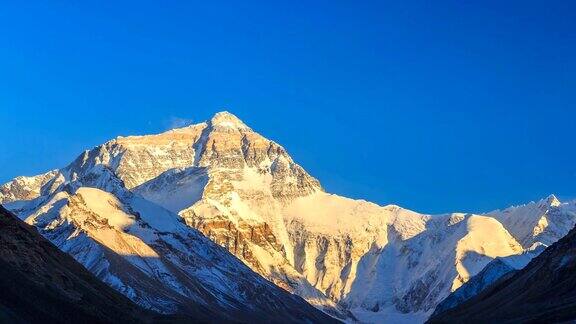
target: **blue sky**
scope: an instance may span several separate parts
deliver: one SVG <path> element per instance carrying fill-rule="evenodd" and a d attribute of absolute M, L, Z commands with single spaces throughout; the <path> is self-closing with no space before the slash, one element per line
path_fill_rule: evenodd
<path fill-rule="evenodd" d="M 576 4 L 572 1 L 354 1 L 229 2 L 213 1 L 137 2 L 7 1 L 0 6 L 0 126 L 1 134 L 0 183 L 18 175 L 31 175 L 65 165 L 82 151 L 118 135 L 156 133 L 179 121 L 200 121 L 225 108 L 238 116 L 254 129 L 285 146 L 293 158 L 321 181 L 328 191 L 385 204 L 393 203 L 424 212 L 470 211 L 479 212 L 525 202 L 555 193 L 561 198 L 576 198 Z"/>

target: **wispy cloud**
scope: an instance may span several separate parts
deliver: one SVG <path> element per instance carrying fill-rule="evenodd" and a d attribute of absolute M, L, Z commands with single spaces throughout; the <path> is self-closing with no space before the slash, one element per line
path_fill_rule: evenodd
<path fill-rule="evenodd" d="M 166 128 L 169 129 L 179 128 L 188 126 L 193 124 L 193 120 L 188 118 L 184 118 L 175 116 L 170 116 L 164 123 Z"/>

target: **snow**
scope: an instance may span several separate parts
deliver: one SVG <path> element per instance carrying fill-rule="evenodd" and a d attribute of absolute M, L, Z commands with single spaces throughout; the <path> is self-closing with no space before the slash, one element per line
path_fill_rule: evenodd
<path fill-rule="evenodd" d="M 230 181 L 236 190 L 243 191 L 263 191 L 268 194 L 271 194 L 270 189 L 269 189 L 272 182 L 272 176 L 269 174 L 261 174 L 256 168 L 250 167 L 244 167 L 242 170 L 242 179 L 239 181 Z"/>
<path fill-rule="evenodd" d="M 232 114 L 226 111 L 221 111 L 223 112 L 216 113 L 211 120 L 211 125 L 214 127 L 219 127 L 235 129 L 242 129 L 244 130 L 249 129 L 242 121 Z"/>
<path fill-rule="evenodd" d="M 546 245 L 550 245 L 568 233 L 568 231 L 576 225 L 576 209 L 574 205 L 570 203 L 562 203 L 553 195 L 550 196 L 537 202 L 531 202 L 527 204 L 518 206 L 510 207 L 502 211 L 498 210 L 488 213 L 488 215 L 500 221 L 521 244 L 527 249 L 538 242 Z"/>
<path fill-rule="evenodd" d="M 317 232 L 330 235 L 339 235 L 351 232 L 358 232 L 365 231 L 369 228 L 386 226 L 390 212 L 374 204 L 359 200 L 355 200 L 334 195 L 322 192 L 317 192 L 310 195 L 297 199 L 285 209 L 285 216 L 288 220 L 293 219 L 303 222 L 307 230 L 311 232 Z"/>
<path fill-rule="evenodd" d="M 57 173 L 57 170 L 51 170 L 51 171 L 35 176 L 28 177 L 26 176 L 21 176 L 17 177 L 5 184 L 0 186 L 0 203 L 4 204 L 11 203 L 17 204 L 18 202 L 25 203 L 29 201 L 41 197 L 43 187 L 55 177 Z"/>
<path fill-rule="evenodd" d="M 165 209 L 160 206 L 140 197 L 136 196 L 129 201 L 133 211 L 137 212 L 144 222 L 156 230 L 162 232 L 170 232 L 177 233 L 182 227 L 181 218 L 176 214 Z"/>
<path fill-rule="evenodd" d="M 167 171 L 156 178 L 133 189 L 132 190 L 148 200 L 153 202 L 171 211 L 176 213 L 193 205 L 202 198 L 202 194 L 208 181 L 207 176 L 202 168 L 193 167 L 182 169 L 172 169 Z"/>
<path fill-rule="evenodd" d="M 513 255 L 522 253 L 523 249 L 501 224 L 496 220 L 490 217 L 473 215 L 468 218 L 467 225 L 468 234 L 458 241 L 456 249 L 457 259 L 462 261 L 457 263 L 456 268 L 461 278 L 455 278 L 451 289 L 454 290 L 461 286 L 462 282 L 462 278 L 466 280 L 481 271 L 488 262 L 496 257 Z"/>
<path fill-rule="evenodd" d="M 493 283 L 507 274 L 515 270 L 519 270 L 527 265 L 531 259 L 535 257 L 544 250 L 544 246 L 540 245 L 532 249 L 519 254 L 501 257 L 496 258 L 489 263 L 477 274 L 441 302 L 435 309 L 435 313 L 439 313 L 456 306 L 478 294 Z"/>
<path fill-rule="evenodd" d="M 82 198 L 87 207 L 97 214 L 106 219 L 111 226 L 123 230 L 128 228 L 135 223 L 134 217 L 123 211 L 124 207 L 123 203 L 111 194 L 95 188 L 82 187 L 77 190 L 76 194 Z"/>
<path fill-rule="evenodd" d="M 236 124 L 232 122 L 226 121 L 225 122 L 221 122 L 216 125 L 224 127 L 235 128 L 236 126 Z"/>

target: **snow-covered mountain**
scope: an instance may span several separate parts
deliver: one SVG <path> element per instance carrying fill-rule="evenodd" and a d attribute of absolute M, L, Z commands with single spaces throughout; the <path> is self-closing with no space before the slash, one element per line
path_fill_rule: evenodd
<path fill-rule="evenodd" d="M 433 323 L 564 323 L 573 322 L 576 317 L 576 282 L 574 274 L 576 267 L 576 227 L 562 238 L 548 247 L 539 255 L 529 262 L 524 268 L 502 278 L 482 291 L 477 295 L 453 308 L 434 314 L 428 322 Z"/>
<path fill-rule="evenodd" d="M 501 222 L 519 242 L 526 249 L 542 244 L 548 246 L 565 236 L 576 224 L 576 210 L 574 202 L 562 203 L 553 195 L 550 196 L 537 202 L 531 202 L 525 205 L 511 207 L 503 210 L 494 211 L 487 214 Z"/>
<path fill-rule="evenodd" d="M 491 285 L 497 281 L 512 275 L 517 271 L 525 267 L 533 258 L 537 256 L 546 248 L 543 244 L 538 246 L 521 254 L 506 256 L 508 257 L 500 257 L 496 258 L 490 262 L 477 274 L 455 291 L 453 292 L 436 307 L 432 317 L 455 307 L 474 297 Z"/>
<path fill-rule="evenodd" d="M 38 177 L 18 178 L 2 187 L 2 203 L 17 213 L 20 218 L 37 227 L 39 232 L 62 250 L 70 254 L 103 281 L 142 306 L 163 313 L 177 313 L 187 315 L 205 314 L 206 318 L 228 321 L 257 322 L 264 318 L 276 322 L 332 322 L 330 317 L 311 306 L 299 297 L 280 289 L 251 270 L 234 257 L 193 228 L 185 224 L 180 216 L 131 192 L 118 174 L 123 160 L 115 153 L 124 154 L 115 143 L 108 143 L 103 147 L 85 153 L 67 167 Z M 109 145 L 112 153 L 109 161 L 105 147 Z"/>
<path fill-rule="evenodd" d="M 566 235 L 568 229 L 573 228 L 576 221 L 576 202 L 562 203 L 553 195 L 545 199 L 520 206 L 511 207 L 501 211 L 495 211 L 488 214 L 498 219 L 509 228 L 518 241 L 524 243 L 525 253 L 494 259 L 479 273 L 461 287 L 452 293 L 436 307 L 433 316 L 440 314 L 461 304 L 484 291 L 497 281 L 511 276 L 519 270 L 524 268 L 532 259 L 540 254 L 547 247 Z"/>
<path fill-rule="evenodd" d="M 123 261 L 181 295 L 193 297 L 196 285 L 187 285 L 176 272 L 194 278 L 209 291 L 221 290 L 229 294 L 235 287 L 219 287 L 217 277 L 227 277 L 229 257 L 205 248 L 208 244 L 190 228 L 194 228 L 236 256 L 252 269 L 282 288 L 301 296 L 313 305 L 339 316 L 350 316 L 349 310 L 361 321 L 423 321 L 443 299 L 479 272 L 494 258 L 519 254 L 536 243 L 549 244 L 566 234 L 576 221 L 575 214 L 558 202 L 547 200 L 484 215 L 456 213 L 432 216 L 418 213 L 393 205 L 381 206 L 361 200 L 353 200 L 325 192 L 319 182 L 293 161 L 282 146 L 261 136 L 232 114 L 222 111 L 209 121 L 155 135 L 120 137 L 85 152 L 67 167 L 34 177 L 20 177 L 0 187 L 0 200 L 26 221 L 39 227 L 44 234 L 95 272 L 112 273 L 106 281 L 144 305 L 170 310 L 175 297 L 170 294 L 148 297 L 146 288 L 127 284 L 128 278 L 118 280 L 110 266 L 91 264 L 100 258 L 84 246 L 95 244 L 103 251 L 111 250 L 123 255 Z M 205 268 L 197 264 L 211 264 L 214 259 L 220 260 L 222 274 L 205 273 Z M 128 243 L 117 244 L 109 237 L 120 237 Z M 251 277 L 239 286 L 250 287 Z"/>

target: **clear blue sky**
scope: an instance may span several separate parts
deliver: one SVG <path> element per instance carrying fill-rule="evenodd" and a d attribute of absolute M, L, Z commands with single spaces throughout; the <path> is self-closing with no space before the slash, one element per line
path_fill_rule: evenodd
<path fill-rule="evenodd" d="M 572 1 L 296 1 L 268 2 L 172 1 L 96 2 L 68 1 L 4 1 L 0 7 L 0 126 L 1 132 L 0 183 L 18 175 L 31 175 L 65 165 L 83 150 L 120 135 L 160 132 L 177 119 L 201 121 L 224 108 L 236 114 L 254 129 L 280 143 L 331 192 L 384 204 L 394 203 L 423 212 L 471 211 L 478 212 L 534 200 L 556 192 L 560 198 L 576 198 L 576 2 Z"/>

